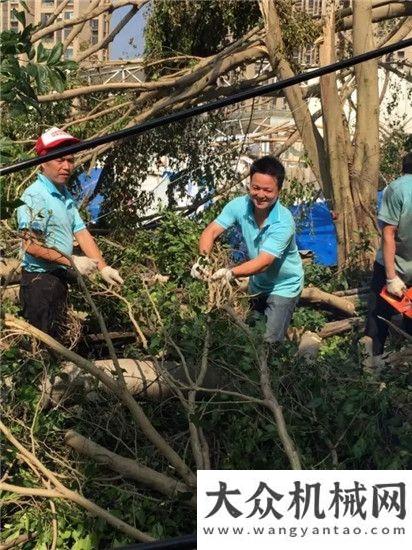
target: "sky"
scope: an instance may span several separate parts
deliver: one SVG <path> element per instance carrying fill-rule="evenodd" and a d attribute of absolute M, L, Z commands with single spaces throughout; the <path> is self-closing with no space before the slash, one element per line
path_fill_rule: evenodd
<path fill-rule="evenodd" d="M 129 59 L 138 57 L 142 55 L 144 47 L 144 39 L 143 34 L 145 23 L 145 19 L 148 12 L 149 6 L 146 7 L 138 11 L 138 12 L 128 23 L 116 37 L 110 46 L 110 60 L 123 59 Z M 113 29 L 117 24 L 130 9 L 130 6 L 125 6 L 114 11 L 111 18 L 111 29 Z"/>

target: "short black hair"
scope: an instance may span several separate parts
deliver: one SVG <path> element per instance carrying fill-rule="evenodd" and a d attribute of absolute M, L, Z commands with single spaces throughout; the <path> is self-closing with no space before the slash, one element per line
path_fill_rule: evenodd
<path fill-rule="evenodd" d="M 403 158 L 402 165 L 402 172 L 405 174 L 412 174 L 412 152 L 410 152 L 406 154 L 407 155 Z"/>
<path fill-rule="evenodd" d="M 255 173 L 259 173 L 269 175 L 276 178 L 277 183 L 279 191 L 282 187 L 285 175 L 285 170 L 283 165 L 277 158 L 270 156 L 264 156 L 254 161 L 251 166 L 250 171 L 250 177 L 252 177 Z"/>

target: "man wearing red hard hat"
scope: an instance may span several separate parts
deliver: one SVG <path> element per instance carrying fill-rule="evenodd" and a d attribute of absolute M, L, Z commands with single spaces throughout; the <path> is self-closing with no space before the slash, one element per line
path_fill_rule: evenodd
<path fill-rule="evenodd" d="M 23 193 L 21 200 L 24 204 L 17 209 L 18 225 L 24 236 L 25 248 L 22 264 L 22 272 L 20 296 L 24 317 L 33 325 L 54 337 L 59 338 L 66 323 L 68 282 L 74 279 L 71 269 L 71 262 L 66 256 L 71 257 L 74 265 L 82 275 L 88 276 L 97 271 L 109 285 L 124 283 L 118 271 L 107 265 L 95 241 L 83 222 L 72 196 L 66 186 L 74 168 L 74 156 L 70 154 L 43 163 L 36 179 Z M 38 139 L 34 147 L 39 157 L 63 147 L 79 142 L 79 139 L 58 128 L 54 127 L 44 132 Z M 84 256 L 73 255 L 73 238 L 75 238 Z"/>

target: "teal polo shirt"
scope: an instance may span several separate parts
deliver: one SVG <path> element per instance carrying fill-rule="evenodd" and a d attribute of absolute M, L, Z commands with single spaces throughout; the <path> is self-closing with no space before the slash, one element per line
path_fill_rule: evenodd
<path fill-rule="evenodd" d="M 39 173 L 35 182 L 26 189 L 19 200 L 25 203 L 17 208 L 17 216 L 19 230 L 28 229 L 36 233 L 40 233 L 46 247 L 53 247 L 68 255 L 72 255 L 73 247 L 73 234 L 87 227 L 80 216 L 74 199 L 68 190 L 64 187 L 60 191 L 45 175 Z M 21 266 L 28 272 L 48 272 L 65 266 L 34 257 L 25 252 Z"/>
<path fill-rule="evenodd" d="M 379 221 L 392 225 L 397 226 L 397 230 L 395 238 L 396 249 L 395 250 L 395 267 L 402 279 L 408 286 L 412 286 L 412 174 L 405 174 L 389 184 L 384 193 L 381 207 L 378 216 Z M 377 254 L 376 261 L 382 265 L 384 265 L 382 250 L 381 248 Z"/>
<path fill-rule="evenodd" d="M 272 264 L 263 272 L 250 277 L 249 287 L 252 294 L 260 293 L 273 294 L 285 297 L 297 297 L 303 288 L 304 276 L 302 263 L 295 239 L 295 225 L 293 217 L 289 210 L 277 200 L 261 228 L 257 225 L 254 215 L 253 204 L 248 195 L 245 195 L 234 199 L 227 204 L 214 222 L 226 229 L 235 224 L 240 226 L 247 247 L 249 258 L 254 259 L 262 252 L 266 252 L 276 258 Z"/>

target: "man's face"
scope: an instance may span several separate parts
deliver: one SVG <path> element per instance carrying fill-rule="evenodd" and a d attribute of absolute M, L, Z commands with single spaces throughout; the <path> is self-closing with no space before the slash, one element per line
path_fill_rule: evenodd
<path fill-rule="evenodd" d="M 255 173 L 251 178 L 249 192 L 250 197 L 257 212 L 260 211 L 268 210 L 276 201 L 279 195 L 279 191 L 276 177 L 267 174 Z"/>
<path fill-rule="evenodd" d="M 43 174 L 54 183 L 58 185 L 65 185 L 74 169 L 74 155 L 68 155 L 63 157 L 59 158 L 46 162 L 41 165 L 42 166 Z"/>

